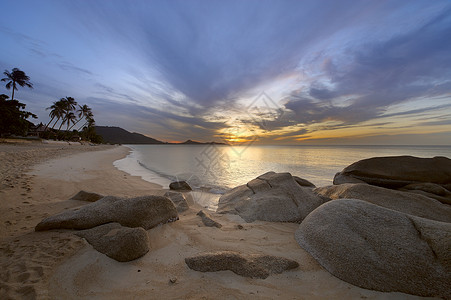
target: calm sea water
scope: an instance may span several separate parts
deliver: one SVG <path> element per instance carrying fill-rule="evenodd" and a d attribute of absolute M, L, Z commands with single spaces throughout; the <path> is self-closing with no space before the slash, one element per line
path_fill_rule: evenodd
<path fill-rule="evenodd" d="M 167 189 L 170 182 L 176 180 L 186 180 L 197 189 L 211 193 L 220 194 L 233 187 L 244 184 L 267 171 L 288 172 L 308 180 L 319 186 L 331 185 L 334 175 L 350 164 L 362 159 L 379 156 L 386 156 L 409 155 L 420 157 L 426 157 L 443 156 L 451 158 L 451 146 L 253 146 L 246 147 L 209 145 L 126 145 L 131 148 L 131 153 L 125 158 L 114 163 L 116 167 L 132 175 L 140 176 L 145 180 L 160 184 Z"/>

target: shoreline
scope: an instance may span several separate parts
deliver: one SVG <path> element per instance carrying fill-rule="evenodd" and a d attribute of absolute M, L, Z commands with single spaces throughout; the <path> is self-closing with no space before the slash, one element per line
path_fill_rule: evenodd
<path fill-rule="evenodd" d="M 0 235 L 0 298 L 6 299 L 11 298 L 66 299 L 75 298 L 88 299 L 94 297 L 101 299 L 146 298 L 176 298 L 195 299 L 226 298 L 243 299 L 256 297 L 265 299 L 284 298 L 303 298 L 314 299 L 333 298 L 404 299 L 421 299 L 421 297 L 395 292 L 387 293 L 368 290 L 357 287 L 338 279 L 322 268 L 316 260 L 295 242 L 294 233 L 299 224 L 263 222 L 246 223 L 239 216 L 210 213 L 214 219 L 222 224 L 222 228 L 206 227 L 196 213 L 203 207 L 195 204 L 179 215 L 180 220 L 147 230 L 150 240 L 150 251 L 141 258 L 125 263 L 119 263 L 96 251 L 85 240 L 75 236 L 71 230 L 55 230 L 43 232 L 34 232 L 34 226 L 44 218 L 66 210 L 80 207 L 88 202 L 67 200 L 81 190 L 107 195 L 122 196 L 163 195 L 165 191 L 159 185 L 153 184 L 119 170 L 112 165 L 114 161 L 126 155 L 129 149 L 125 147 L 109 146 L 101 151 L 69 150 L 39 158 L 37 163 L 19 178 L 14 187 L 3 187 L 0 191 L 2 221 Z M 203 273 L 189 270 L 183 258 L 205 252 L 219 250 L 231 250 L 246 254 L 282 255 L 299 263 L 298 269 L 271 276 L 264 280 L 241 277 L 229 271 Z M 35 162 L 33 157 L 28 163 Z"/>

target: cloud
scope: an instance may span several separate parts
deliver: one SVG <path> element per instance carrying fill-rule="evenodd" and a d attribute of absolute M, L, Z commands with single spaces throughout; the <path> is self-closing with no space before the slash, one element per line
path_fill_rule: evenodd
<path fill-rule="evenodd" d="M 421 26 L 378 42 L 370 42 L 362 44 L 358 47 L 345 49 L 348 57 L 339 59 L 321 56 L 317 57 L 316 64 L 321 65 L 322 74 L 309 85 L 307 94 L 304 90 L 292 92 L 286 99 L 285 108 L 294 112 L 293 120 L 306 124 L 310 124 L 331 120 L 343 122 L 343 124 L 357 124 L 377 118 L 417 114 L 451 107 L 447 105 L 434 105 L 422 108 L 393 113 L 389 113 L 390 106 L 421 98 L 442 96 L 449 97 L 451 93 L 451 85 L 449 79 L 451 75 L 451 39 L 444 38 L 451 35 L 451 5 L 448 8 Z M 334 100 L 346 98 L 348 105 L 334 105 Z"/>
<path fill-rule="evenodd" d="M 86 100 L 93 109 L 97 123 L 103 125 L 110 125 L 119 126 L 127 129 L 145 134 L 164 141 L 171 140 L 179 140 L 194 139 L 208 141 L 213 140 L 217 130 L 224 127 L 224 123 L 220 122 L 208 122 L 201 119 L 190 116 L 183 116 L 175 114 L 168 110 L 163 110 L 130 103 L 113 102 L 101 98 L 91 97 Z"/>
<path fill-rule="evenodd" d="M 71 71 L 78 72 L 82 73 L 86 75 L 92 75 L 94 74 L 90 71 L 86 69 L 78 67 L 69 62 L 65 61 L 62 61 L 57 63 L 57 64 L 62 70 L 67 71 Z"/>
<path fill-rule="evenodd" d="M 82 22 L 89 19 L 86 23 L 90 30 L 96 30 L 117 40 L 144 59 L 145 67 L 157 70 L 168 85 L 184 95 L 191 101 L 205 107 L 210 107 L 223 101 L 233 99 L 239 94 L 281 75 L 296 69 L 308 46 L 333 34 L 337 25 L 344 26 L 358 14 L 359 10 L 371 5 L 352 1 L 327 1 L 320 3 L 313 1 L 293 2 L 263 1 L 229 1 L 225 2 L 211 1 L 197 1 L 193 2 L 177 1 L 156 1 L 150 2 L 134 1 L 133 4 L 117 2 L 113 5 L 106 5 L 96 2 L 77 6 L 77 10 L 82 10 Z M 123 20 L 126 14 L 133 15 L 132 19 Z"/>

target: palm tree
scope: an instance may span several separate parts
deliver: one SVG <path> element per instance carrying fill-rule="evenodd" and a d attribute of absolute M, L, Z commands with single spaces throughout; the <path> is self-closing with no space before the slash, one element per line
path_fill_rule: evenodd
<path fill-rule="evenodd" d="M 83 119 L 89 115 L 92 115 L 92 110 L 86 104 L 82 106 L 79 105 L 79 109 L 77 111 L 79 119 L 78 118 L 77 122 L 72 125 L 68 130 L 70 130 Z"/>
<path fill-rule="evenodd" d="M 93 117 L 93 113 L 91 111 L 85 116 L 86 122 L 77 130 L 79 131 L 85 127 L 87 124 L 89 128 L 90 127 L 91 127 L 95 125 L 95 121 Z"/>
<path fill-rule="evenodd" d="M 13 68 L 11 73 L 7 70 L 5 70 L 3 74 L 7 77 L 0 79 L 4 82 L 8 81 L 5 87 L 9 90 L 12 86 L 12 95 L 11 100 L 14 100 L 14 94 L 15 90 L 18 90 L 16 85 L 18 85 L 22 87 L 26 86 L 30 88 L 34 87 L 33 86 L 31 82 L 29 82 L 30 78 L 24 72 L 17 68 Z"/>
<path fill-rule="evenodd" d="M 74 98 L 70 97 L 65 97 L 67 98 L 61 98 L 60 101 L 62 101 L 64 109 L 64 111 L 62 121 L 58 129 L 59 132 L 61 128 L 64 123 L 66 123 L 67 119 L 69 115 L 75 108 L 77 104 L 77 103 Z M 72 113 L 71 117 L 71 119 L 73 114 L 75 118 L 75 115 Z"/>
<path fill-rule="evenodd" d="M 60 101 L 56 101 L 49 107 L 45 109 L 47 110 L 51 110 L 49 114 L 49 115 L 51 118 L 51 119 L 47 125 L 45 127 L 44 132 L 56 117 L 57 119 L 52 128 L 53 130 L 53 128 L 59 120 L 61 118 L 64 116 L 64 108 L 63 97 Z"/>
<path fill-rule="evenodd" d="M 67 132 L 69 129 L 70 123 L 75 123 L 76 118 L 77 119 L 76 115 L 72 112 L 68 112 L 66 115 L 64 120 L 67 125 L 66 130 Z"/>
<path fill-rule="evenodd" d="M 75 110 L 75 109 L 77 105 L 77 103 L 73 97 L 66 97 L 65 99 L 66 109 L 67 111 L 71 111 Z"/>

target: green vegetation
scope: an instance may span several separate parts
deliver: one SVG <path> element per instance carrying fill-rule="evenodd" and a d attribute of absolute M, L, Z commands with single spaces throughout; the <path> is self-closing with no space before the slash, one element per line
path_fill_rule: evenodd
<path fill-rule="evenodd" d="M 6 87 L 8 90 L 12 88 L 12 95 L 11 99 L 13 102 L 14 98 L 14 94 L 15 90 L 18 90 L 17 85 L 21 86 L 22 87 L 26 86 L 30 88 L 34 86 L 29 82 L 30 78 L 24 72 L 17 68 L 13 68 L 11 72 L 7 70 L 4 71 L 4 75 L 7 77 L 1 79 L 1 81 L 6 82 L 7 82 Z"/>
<path fill-rule="evenodd" d="M 51 119 L 45 126 L 41 124 L 37 127 L 32 123 L 26 120 L 30 117 L 37 118 L 35 114 L 25 111 L 25 105 L 14 99 L 14 91 L 17 90 L 17 86 L 33 88 L 33 86 L 28 76 L 22 71 L 15 67 L 11 72 L 5 70 L 4 74 L 6 77 L 0 80 L 6 83 L 6 87 L 8 90 L 12 88 L 12 99 L 8 100 L 8 96 L 4 94 L 0 95 L 0 136 L 6 136 L 13 135 L 26 136 L 32 128 L 38 136 L 48 139 L 69 140 L 84 140 L 96 143 L 101 143 L 103 138 L 95 133 L 95 121 L 91 108 L 86 105 L 79 105 L 73 97 L 66 97 L 54 102 L 47 110 L 50 110 L 49 115 Z M 77 129 L 72 129 L 78 124 L 83 124 Z M 59 123 L 58 130 L 54 127 Z"/>
<path fill-rule="evenodd" d="M 30 117 L 37 118 L 37 116 L 30 112 L 24 111 L 26 104 L 21 103 L 17 100 L 8 100 L 8 96 L 4 94 L 0 94 L 0 136 L 9 135 L 19 135 L 24 136 L 27 132 L 30 126 L 31 122 L 26 120 Z"/>

